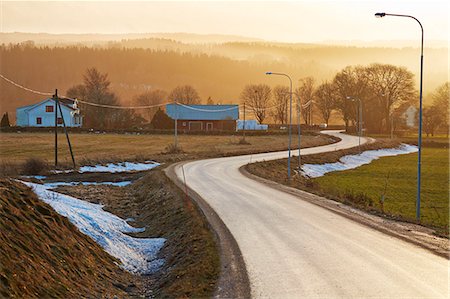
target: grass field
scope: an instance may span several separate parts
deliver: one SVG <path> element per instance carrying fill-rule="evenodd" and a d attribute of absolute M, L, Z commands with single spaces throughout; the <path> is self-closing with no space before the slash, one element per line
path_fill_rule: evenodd
<path fill-rule="evenodd" d="M 351 170 L 329 173 L 322 177 L 313 179 L 307 179 L 302 176 L 295 175 L 289 183 L 286 177 L 287 160 L 285 159 L 248 164 L 246 168 L 249 172 L 264 178 L 311 192 L 367 210 L 375 212 L 380 212 L 401 219 L 415 222 L 415 209 L 417 181 L 417 153 L 390 157 L 385 157 L 374 161 L 370 164 Z M 422 160 L 421 224 L 435 228 L 437 233 L 448 236 L 449 226 L 449 152 L 448 143 L 438 147 L 423 147 Z M 358 148 L 328 153 L 304 156 L 301 162 L 316 164 L 337 162 L 340 156 L 358 153 Z M 375 149 L 378 144 L 366 145 L 364 150 Z M 385 140 L 381 145 L 385 147 L 396 147 Z M 382 205 L 380 200 L 383 194 L 385 199 Z M 296 168 L 295 163 L 290 166 Z"/>
<path fill-rule="evenodd" d="M 151 158 L 166 152 L 169 145 L 173 144 L 175 138 L 171 135 L 94 134 L 72 134 L 70 137 L 76 159 L 81 162 L 87 159 L 115 160 L 118 158 L 124 160 L 140 157 Z M 200 157 L 220 156 L 224 155 L 282 150 L 287 148 L 288 142 L 288 135 L 247 136 L 246 140 L 250 144 L 239 144 L 241 136 L 233 136 L 179 135 L 179 144 L 185 153 Z M 0 162 L 14 162 L 19 164 L 31 157 L 40 158 L 52 162 L 54 158 L 54 135 L 50 133 L 0 133 Z M 66 140 L 64 134 L 59 134 L 58 150 L 60 162 L 70 162 L 70 157 Z M 329 138 L 318 136 L 303 136 L 303 146 L 310 146 L 324 144 L 332 142 Z"/>
<path fill-rule="evenodd" d="M 380 202 L 381 196 L 385 193 L 384 209 L 385 213 L 405 219 L 414 221 L 417 184 L 417 153 L 392 157 L 385 157 L 353 170 L 330 173 L 322 177 L 313 180 L 324 193 L 342 198 L 349 197 L 361 198 L 366 197 L 370 199 L 374 209 L 381 211 L 382 207 Z M 421 208 L 421 223 L 442 229 L 448 233 L 449 221 L 449 149 L 429 148 L 423 148 Z"/>

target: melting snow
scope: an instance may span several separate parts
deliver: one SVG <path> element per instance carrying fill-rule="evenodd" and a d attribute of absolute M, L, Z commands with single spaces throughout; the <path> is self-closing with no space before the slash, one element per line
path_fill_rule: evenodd
<path fill-rule="evenodd" d="M 48 190 L 48 186 L 26 182 L 22 182 L 31 187 L 40 199 L 52 206 L 58 213 L 68 218 L 82 232 L 90 236 L 110 254 L 119 259 L 122 263 L 122 267 L 132 273 L 147 274 L 155 272 L 164 263 L 164 259 L 157 259 L 157 254 L 165 242 L 165 238 L 134 238 L 124 233 L 135 233 L 144 231 L 144 228 L 135 228 L 131 226 L 124 220 L 102 209 L 102 205 L 90 203 L 73 197 Z"/>
<path fill-rule="evenodd" d="M 61 186 L 67 186 L 86 185 L 109 185 L 123 187 L 128 185 L 132 183 L 132 181 L 122 181 L 118 182 L 58 182 L 44 183 L 44 187 L 45 186 L 52 189 Z"/>
<path fill-rule="evenodd" d="M 351 155 L 343 156 L 339 161 L 335 163 L 319 164 L 304 164 L 302 167 L 302 174 L 309 177 L 313 178 L 320 177 L 330 172 L 337 171 L 341 171 L 356 168 L 363 165 L 368 164 L 377 159 L 381 157 L 390 156 L 413 153 L 418 151 L 417 146 L 410 145 L 406 144 L 402 144 L 399 148 L 389 149 L 369 150 L 357 155 Z"/>
<path fill-rule="evenodd" d="M 120 163 L 111 163 L 104 165 L 86 166 L 80 167 L 79 171 L 80 173 L 89 172 L 107 172 L 114 173 L 121 172 L 140 171 L 149 170 L 154 168 L 160 165 L 159 163 L 152 161 L 145 161 L 145 163 L 122 162 Z"/>
<path fill-rule="evenodd" d="M 94 166 L 84 166 L 80 167 L 78 171 L 79 173 L 98 172 L 104 172 L 115 173 L 124 172 L 141 171 L 150 170 L 160 165 L 161 164 L 154 161 L 145 161 L 144 163 L 130 162 L 110 163 L 103 165 L 98 164 Z M 73 172 L 73 170 L 53 170 L 52 173 L 68 173 Z"/>

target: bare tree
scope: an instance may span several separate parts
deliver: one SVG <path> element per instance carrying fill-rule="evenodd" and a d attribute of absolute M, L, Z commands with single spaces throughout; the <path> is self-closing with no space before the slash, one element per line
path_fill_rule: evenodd
<path fill-rule="evenodd" d="M 348 66 L 336 74 L 333 80 L 333 84 L 335 88 L 336 96 L 335 106 L 342 116 L 344 121 L 346 130 L 348 130 L 349 122 L 356 123 L 357 102 L 351 102 L 348 97 L 358 98 L 363 102 L 365 101 L 367 90 L 367 79 L 365 75 L 365 69 L 359 66 L 357 67 Z"/>
<path fill-rule="evenodd" d="M 207 105 L 214 105 L 214 103 L 213 99 L 209 96 L 206 102 Z"/>
<path fill-rule="evenodd" d="M 405 68 L 387 64 L 373 64 L 365 69 L 365 71 L 367 78 L 368 88 L 374 96 L 374 100 L 378 102 L 371 105 L 381 109 L 382 120 L 383 120 L 382 126 L 385 132 L 389 132 L 391 124 L 390 119 L 393 109 L 400 106 L 406 102 L 412 103 L 414 99 L 416 99 L 417 92 L 414 86 L 414 74 Z"/>
<path fill-rule="evenodd" d="M 425 107 L 423 110 L 423 128 L 428 137 L 431 133 L 431 136 L 434 136 L 435 131 L 443 122 L 444 121 L 442 113 L 440 113 L 439 108 L 438 106 L 433 105 L 431 106 Z"/>
<path fill-rule="evenodd" d="M 119 98 L 109 89 L 110 83 L 108 79 L 108 75 L 100 73 L 96 68 L 88 68 L 83 78 L 83 84 L 76 85 L 67 91 L 67 96 L 74 98 L 78 98 L 90 103 L 114 106 L 120 106 Z M 93 106 L 81 102 L 80 107 L 81 114 L 84 116 L 83 126 L 94 128 L 108 129 L 112 129 L 130 127 L 134 125 L 139 125 L 143 120 L 131 110 L 123 110 Z"/>
<path fill-rule="evenodd" d="M 275 122 L 275 123 L 286 124 L 287 122 L 288 108 L 288 104 L 290 99 L 289 88 L 285 86 L 276 86 L 273 90 L 273 104 L 275 105 L 274 109 L 271 114 Z"/>
<path fill-rule="evenodd" d="M 167 94 L 165 91 L 157 89 L 158 90 L 155 90 L 147 91 L 137 96 L 133 99 L 133 103 L 138 106 L 150 106 L 159 104 L 163 103 L 165 98 L 166 98 Z M 148 121 L 150 122 L 152 119 L 158 108 L 159 107 L 154 107 L 156 108 L 146 108 L 141 110 L 140 112 L 143 117 Z"/>
<path fill-rule="evenodd" d="M 432 95 L 433 102 L 433 106 L 437 106 L 437 111 L 440 115 L 441 113 L 442 122 L 440 126 L 445 130 L 448 139 L 449 133 L 449 105 L 450 99 L 449 82 L 447 82 L 438 87 Z"/>
<path fill-rule="evenodd" d="M 178 86 L 173 89 L 167 98 L 171 101 L 180 103 L 188 105 L 200 104 L 200 97 L 198 93 L 195 88 L 190 85 L 186 85 L 182 86 Z"/>
<path fill-rule="evenodd" d="M 269 86 L 265 84 L 260 84 L 256 85 L 254 84 L 245 86 L 241 94 L 242 102 L 246 104 L 247 106 L 254 114 L 259 123 L 263 123 L 263 122 L 266 117 L 267 107 L 268 109 L 271 99 L 271 90 Z"/>
<path fill-rule="evenodd" d="M 336 93 L 333 84 L 325 82 L 318 86 L 315 92 L 316 106 L 321 114 L 322 117 L 325 123 L 328 125 L 331 114 L 335 106 L 336 98 Z"/>
<path fill-rule="evenodd" d="M 313 101 L 314 99 L 315 82 L 314 78 L 310 77 L 305 77 L 307 78 L 300 79 L 300 84 L 299 88 L 297 88 L 296 92 L 300 98 L 302 102 L 303 105 L 309 104 L 306 108 L 301 110 L 302 111 L 302 115 L 305 121 L 305 124 L 312 124 Z"/>

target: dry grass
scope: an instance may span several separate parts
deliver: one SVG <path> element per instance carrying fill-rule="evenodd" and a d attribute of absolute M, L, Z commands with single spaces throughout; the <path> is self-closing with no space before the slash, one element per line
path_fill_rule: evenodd
<path fill-rule="evenodd" d="M 156 298 L 208 298 L 212 295 L 219 273 L 220 263 L 218 251 L 213 234 L 210 230 L 203 215 L 198 210 L 164 174 L 161 170 L 156 169 L 149 172 L 130 186 L 123 188 L 111 186 L 64 186 L 57 190 L 88 201 L 105 204 L 104 209 L 113 213 L 122 218 L 135 218 L 135 226 L 146 228 L 145 232 L 136 235 L 140 237 L 163 237 L 168 239 L 158 256 L 165 259 L 165 263 L 160 271 L 148 277 L 147 286 L 152 289 L 152 295 Z"/>
<path fill-rule="evenodd" d="M 109 255 L 89 237 L 81 233 L 68 219 L 57 214 L 50 206 L 38 199 L 31 189 L 20 183 L 0 178 L 0 298 L 112 298 L 117 296 L 121 298 L 131 295 L 123 290 L 133 291 L 136 287 L 136 279 L 130 274 L 117 267 L 117 260 Z"/>
<path fill-rule="evenodd" d="M 132 160 L 150 158 L 159 155 L 168 155 L 175 154 L 167 151 L 173 146 L 174 138 L 170 135 L 143 135 L 121 134 L 80 134 L 71 134 L 71 141 L 78 165 L 84 165 L 88 161 L 101 161 Z M 183 154 L 193 158 L 220 156 L 283 150 L 287 148 L 288 140 L 287 135 L 249 136 L 245 137 L 248 143 L 241 143 L 241 135 L 219 136 L 179 135 L 179 147 L 183 149 Z M 50 133 L 0 133 L 0 163 L 14 163 L 18 166 L 31 157 L 42 159 L 51 163 L 54 158 L 54 135 Z M 70 165 L 70 156 L 64 135 L 60 135 L 58 147 L 60 163 Z M 302 137 L 304 146 L 318 145 L 333 142 L 329 138 L 318 136 L 306 136 Z"/>

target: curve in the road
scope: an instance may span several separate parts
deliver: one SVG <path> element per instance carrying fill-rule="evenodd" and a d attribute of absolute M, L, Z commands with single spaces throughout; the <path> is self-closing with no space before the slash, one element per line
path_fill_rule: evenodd
<path fill-rule="evenodd" d="M 287 157 L 287 152 L 278 152 L 253 155 L 230 157 L 188 162 L 183 165 L 189 188 L 201 197 L 220 219 L 235 239 L 244 260 L 250 284 L 252 298 L 447 298 L 449 293 L 448 261 L 421 248 L 367 227 L 289 194 L 274 189 L 241 174 L 238 168 L 250 162 L 278 159 Z M 322 153 L 356 146 L 359 142 L 357 137 L 342 134 L 336 131 L 326 132 L 342 139 L 339 143 L 301 150 L 303 154 Z M 182 179 L 181 165 L 177 165 L 174 170 L 177 176 Z"/>

